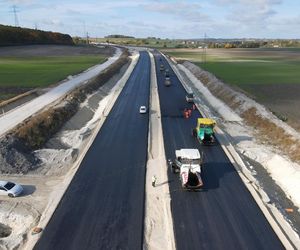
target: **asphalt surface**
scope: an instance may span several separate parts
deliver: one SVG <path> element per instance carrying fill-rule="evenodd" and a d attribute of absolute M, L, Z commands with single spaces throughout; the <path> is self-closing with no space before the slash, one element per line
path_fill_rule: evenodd
<path fill-rule="evenodd" d="M 164 58 L 155 53 L 156 66 L 160 103 L 161 107 L 162 121 L 165 151 L 167 159 L 174 159 L 176 149 L 185 148 L 198 148 L 204 152 L 204 163 L 202 177 L 204 184 L 203 190 L 198 192 L 192 191 L 185 191 L 181 189 L 179 176 L 172 173 L 169 168 L 168 173 L 171 196 L 171 205 L 176 246 L 178 250 L 188 249 L 284 249 L 281 243 L 243 183 L 218 143 L 211 146 L 202 146 L 198 142 L 191 134 L 191 129 L 196 126 L 196 119 L 201 116 L 198 111 L 194 111 L 191 118 L 187 119 L 182 118 L 182 110 L 186 107 L 191 106 L 185 100 L 186 92 Z M 164 74 L 159 70 L 160 64 L 164 64 L 171 71 L 171 79 L 172 85 L 169 87 L 164 86 Z"/>
<path fill-rule="evenodd" d="M 97 136 L 82 162 L 80 167 L 39 241 L 34 249 L 117 249 L 142 249 L 143 235 L 144 209 L 145 172 L 146 167 L 149 118 L 148 114 L 139 114 L 139 106 L 144 105 L 149 106 L 150 80 L 150 61 L 148 53 L 141 52 L 140 58 L 132 74 Z"/>

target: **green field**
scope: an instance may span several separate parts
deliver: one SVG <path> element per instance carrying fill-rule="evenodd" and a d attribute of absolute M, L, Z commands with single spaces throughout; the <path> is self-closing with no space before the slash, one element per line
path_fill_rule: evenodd
<path fill-rule="evenodd" d="M 218 62 L 196 63 L 200 66 L 206 70 L 211 72 L 224 81 L 234 85 L 253 84 L 272 84 L 276 83 L 280 84 L 289 83 L 300 83 L 300 62 L 288 62 L 274 61 L 269 63 L 267 62 Z"/>
<path fill-rule="evenodd" d="M 0 60 L 0 100 L 5 100 L 32 88 L 42 87 L 46 87 L 66 78 L 67 76 L 76 74 L 96 64 L 104 62 L 107 59 L 103 56 L 95 55 L 82 55 L 78 56 L 57 56 L 53 57 L 49 56 L 45 57 L 1 57 Z"/>
<path fill-rule="evenodd" d="M 107 42 L 115 44 L 125 45 L 138 46 L 156 48 L 166 48 L 164 47 L 170 48 L 174 48 L 178 45 L 178 41 L 169 39 L 165 39 L 143 38 L 97 38 L 95 39 L 91 39 L 92 41 L 97 42 L 103 43 Z"/>
<path fill-rule="evenodd" d="M 106 59 L 100 56 L 62 56 L 60 57 L 25 57 L 27 58 L 7 57 L 0 57 L 0 87 L 22 87 L 26 88 L 45 87 L 51 84 L 53 84 L 65 78 L 69 75 L 78 73 L 96 64 L 101 63 Z"/>
<path fill-rule="evenodd" d="M 196 64 L 208 71 L 209 71 L 225 82 L 243 88 L 243 85 L 256 84 L 296 84 L 300 83 L 300 55 L 299 50 L 270 50 L 256 49 L 251 52 L 251 50 L 240 50 L 236 51 L 232 50 L 220 50 L 216 49 L 212 50 L 207 50 L 205 57 L 202 50 L 188 51 L 181 50 L 174 51 L 168 50 L 166 53 L 179 59 L 187 59 L 192 61 Z"/>

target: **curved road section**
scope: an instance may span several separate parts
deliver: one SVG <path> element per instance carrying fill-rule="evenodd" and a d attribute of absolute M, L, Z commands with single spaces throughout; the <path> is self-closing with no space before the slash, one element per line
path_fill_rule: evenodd
<path fill-rule="evenodd" d="M 221 148 L 218 144 L 211 146 L 201 146 L 191 135 L 191 129 L 196 126 L 196 119 L 201 116 L 198 111 L 193 111 L 192 117 L 188 119 L 182 118 L 182 110 L 190 105 L 185 100 L 186 93 L 178 79 L 164 58 L 159 54 L 155 54 L 157 77 L 161 110 L 162 123 L 165 151 L 167 159 L 174 159 L 176 149 L 185 148 L 197 148 L 204 153 L 204 163 L 202 176 L 204 184 L 204 189 L 200 192 L 190 192 L 182 190 L 178 176 L 168 170 L 168 175 L 170 183 L 171 205 L 176 245 L 177 249 L 240 249 L 284 249 L 281 243 L 252 197 L 244 185 L 239 176 Z M 164 86 L 164 74 L 159 69 L 161 64 L 171 72 L 170 75 L 172 85 L 169 87 Z"/>
<path fill-rule="evenodd" d="M 148 114 L 139 114 L 139 109 L 141 105 L 149 106 L 150 77 L 150 61 L 148 53 L 142 51 L 139 60 L 135 68 L 85 157 L 80 167 L 52 217 L 43 234 L 34 249 L 65 249 L 142 249 L 143 235 L 144 203 L 145 172 L 147 157 L 148 127 L 149 119 Z"/>

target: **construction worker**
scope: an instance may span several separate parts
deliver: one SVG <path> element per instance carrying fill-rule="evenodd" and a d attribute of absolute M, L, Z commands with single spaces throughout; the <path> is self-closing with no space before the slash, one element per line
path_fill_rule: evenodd
<path fill-rule="evenodd" d="M 156 175 L 153 175 L 152 178 L 152 186 L 155 187 L 157 179 Z"/>
<path fill-rule="evenodd" d="M 186 107 L 183 112 L 183 116 L 186 120 L 188 117 L 188 111 Z"/>
<path fill-rule="evenodd" d="M 187 120 L 188 116 L 188 111 L 185 111 L 185 116 L 184 116 Z"/>

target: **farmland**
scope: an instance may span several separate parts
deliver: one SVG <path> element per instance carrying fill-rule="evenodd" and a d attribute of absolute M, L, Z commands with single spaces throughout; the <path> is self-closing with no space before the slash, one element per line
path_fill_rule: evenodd
<path fill-rule="evenodd" d="M 99 49 L 82 52 L 82 48 L 78 48 L 63 46 L 35 46 L 33 50 L 31 47 L 19 48 L 12 47 L 5 50 L 1 47 L 0 52 L 0 77 L 0 100 L 4 100 L 31 89 L 36 88 L 43 88 L 56 83 L 70 75 L 76 74 L 96 64 L 101 63 L 106 60 L 107 55 L 99 53 Z M 52 53 L 54 47 L 57 53 Z M 11 49 L 11 54 L 6 51 Z M 44 52 L 49 50 L 49 54 Z M 81 49 L 80 53 L 77 52 Z"/>
<path fill-rule="evenodd" d="M 149 38 L 123 38 L 125 37 L 119 38 L 113 38 L 109 37 L 111 38 L 99 38 L 91 39 L 91 41 L 96 42 L 103 43 L 107 42 L 115 44 L 134 46 L 138 46 L 156 48 L 162 48 L 166 47 L 171 48 L 175 48 L 179 43 L 178 41 L 169 39 Z"/>
<path fill-rule="evenodd" d="M 239 86 L 250 84 L 264 84 L 268 83 L 272 84 L 279 83 L 300 83 L 299 79 L 300 75 L 299 67 L 300 65 L 300 49 L 292 50 L 284 49 L 286 50 L 242 49 L 227 50 L 219 49 L 210 49 L 206 50 L 206 55 L 204 55 L 203 50 L 197 49 L 199 50 L 189 50 L 185 52 L 184 50 L 168 50 L 167 53 L 179 59 L 186 59 L 194 62 L 198 65 L 214 74 L 225 82 Z"/>
<path fill-rule="evenodd" d="M 259 102 L 266 106 L 277 115 L 287 117 L 290 124 L 299 129 L 300 113 L 297 108 L 300 104 L 300 49 L 207 49 L 205 54 L 203 49 L 177 49 L 175 50 L 163 50 L 168 54 L 178 59 L 189 60 L 193 62 L 204 69 L 209 71 L 215 75 L 224 82 L 244 92 Z"/>

